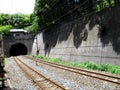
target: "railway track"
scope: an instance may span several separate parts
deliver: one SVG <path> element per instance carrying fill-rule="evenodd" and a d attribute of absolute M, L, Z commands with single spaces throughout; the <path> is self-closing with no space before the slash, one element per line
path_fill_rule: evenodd
<path fill-rule="evenodd" d="M 68 71 L 79 74 L 94 78 L 108 82 L 120 85 L 120 77 L 118 76 L 106 74 L 101 73 L 93 71 L 83 69 L 71 67 L 67 66 L 54 63 L 48 62 L 44 60 L 36 59 L 32 57 L 28 56 L 23 56 L 25 57 L 31 59 L 29 60 L 34 60 L 36 62 L 43 63 L 43 64 L 58 68 Z"/>
<path fill-rule="evenodd" d="M 69 90 L 64 87 L 64 86 L 57 83 L 53 81 L 48 78 L 47 78 L 41 74 L 30 67 L 22 62 L 19 58 L 15 57 L 14 58 L 14 59 L 17 64 L 22 70 L 31 81 L 37 86 L 39 90 Z"/>

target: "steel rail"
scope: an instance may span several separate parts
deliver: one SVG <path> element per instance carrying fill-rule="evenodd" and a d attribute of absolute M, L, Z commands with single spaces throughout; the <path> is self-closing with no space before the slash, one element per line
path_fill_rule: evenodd
<path fill-rule="evenodd" d="M 25 57 L 30 59 L 30 60 L 34 59 L 35 62 L 39 62 L 44 64 L 47 65 L 54 67 L 55 67 L 68 71 L 83 75 L 87 76 L 101 80 L 109 82 L 120 85 L 120 77 L 112 75 L 100 73 L 98 72 L 87 70 L 79 68 L 76 68 L 68 66 L 58 64 L 50 62 L 43 60 L 39 59 L 32 58 L 34 57 L 25 56 Z"/>
<path fill-rule="evenodd" d="M 37 71 L 33 69 L 29 66 L 22 62 L 19 58 L 15 57 L 14 58 L 15 62 L 17 63 L 20 68 L 24 71 L 28 78 L 32 80 L 38 87 L 39 85 L 39 89 L 42 90 L 56 90 L 57 87 L 57 90 L 68 90 L 70 89 L 66 89 L 63 85 L 57 84 L 59 83 L 55 82 L 48 78 L 43 75 Z M 32 75 L 27 72 L 29 69 L 31 74 L 32 72 Z M 34 78 L 38 77 L 38 79 L 37 80 Z M 46 87 L 46 83 L 48 83 L 47 85 Z M 50 87 L 49 88 L 49 89 L 46 88 Z M 34 76 L 35 75 L 37 76 Z"/>

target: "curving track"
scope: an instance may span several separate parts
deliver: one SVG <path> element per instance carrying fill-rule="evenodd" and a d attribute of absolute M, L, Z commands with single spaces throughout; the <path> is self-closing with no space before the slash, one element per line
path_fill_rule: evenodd
<path fill-rule="evenodd" d="M 105 74 L 93 71 L 83 69 L 70 67 L 69 66 L 61 65 L 54 63 L 48 62 L 44 60 L 37 59 L 27 56 L 23 56 L 25 57 L 31 59 L 29 60 L 34 60 L 36 62 L 41 63 L 54 67 L 69 71 L 75 73 L 83 75 L 94 78 L 108 82 L 109 82 L 120 85 L 120 77 L 113 75 Z"/>
<path fill-rule="evenodd" d="M 47 78 L 41 74 L 30 67 L 22 62 L 21 60 L 20 62 L 20 59 L 16 57 L 14 57 L 15 62 L 18 64 L 18 65 L 23 71 L 26 75 L 39 89 L 40 90 L 69 90 L 67 89 L 63 86 L 58 84 L 55 82 L 54 82 L 51 80 Z"/>

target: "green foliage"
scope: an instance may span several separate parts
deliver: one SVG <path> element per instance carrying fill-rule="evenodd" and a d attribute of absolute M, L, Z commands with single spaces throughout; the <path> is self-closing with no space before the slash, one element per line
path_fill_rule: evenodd
<path fill-rule="evenodd" d="M 49 27 L 63 22 L 67 22 L 74 19 L 86 16 L 91 14 L 92 13 L 96 13 L 101 11 L 107 8 L 109 8 L 115 6 L 116 6 L 116 4 L 118 0 L 36 0 L 35 5 L 34 12 L 32 16 L 33 16 L 33 20 L 34 19 L 36 19 L 36 15 L 38 18 L 37 22 L 34 20 L 33 21 L 31 28 L 32 28 L 31 31 L 33 30 L 33 32 L 35 31 L 39 31 Z M 37 26 L 37 30 L 36 28 Z"/>
<path fill-rule="evenodd" d="M 101 70 L 101 67 L 95 63 L 94 62 L 86 61 L 88 62 L 83 62 L 79 64 L 79 67 L 84 68 L 86 68 L 96 70 Z"/>
<path fill-rule="evenodd" d="M 0 25 L 2 26 L 7 25 L 11 25 L 13 29 L 14 28 L 20 28 L 18 29 L 23 28 L 27 26 L 30 26 L 31 24 L 30 19 L 30 15 L 18 14 L 0 14 Z"/>
<path fill-rule="evenodd" d="M 38 31 L 38 27 L 39 27 L 37 23 L 35 23 L 31 26 L 29 26 L 24 29 L 31 33 L 36 33 Z"/>
<path fill-rule="evenodd" d="M 109 64 L 101 64 L 101 71 L 106 71 L 111 73 L 120 74 L 120 67 L 118 66 L 113 65 Z"/>
<path fill-rule="evenodd" d="M 115 6 L 115 0 L 100 0 L 95 2 L 95 6 L 96 12 L 98 12 L 106 8 L 112 7 Z"/>
<path fill-rule="evenodd" d="M 39 26 L 37 22 L 38 22 L 38 17 L 35 17 L 34 22 L 33 20 L 32 25 L 25 28 L 28 32 L 33 33 L 37 32 L 38 30 L 39 32 Z"/>
<path fill-rule="evenodd" d="M 0 34 L 5 34 L 3 35 L 9 34 L 10 30 L 10 29 L 14 28 L 19 29 L 24 28 L 31 25 L 31 20 L 30 22 L 31 18 L 31 15 L 17 14 L 2 14 L 4 13 L 0 14 Z M 38 26 L 34 25 L 32 25 L 36 28 Z"/>
<path fill-rule="evenodd" d="M 73 66 L 74 67 L 78 66 L 78 63 L 76 62 L 71 62 L 70 61 L 69 66 Z"/>
<path fill-rule="evenodd" d="M 4 63 L 6 64 L 8 60 L 7 58 L 4 58 Z"/>
<path fill-rule="evenodd" d="M 50 62 L 53 62 L 61 64 L 65 64 L 66 63 L 59 58 L 50 58 L 45 56 L 39 55 L 29 55 L 35 58 L 40 58 L 38 59 L 46 60 Z"/>
<path fill-rule="evenodd" d="M 35 58 L 36 58 L 44 60 L 51 62 L 57 63 L 58 64 L 62 64 L 74 67 L 76 67 L 88 69 L 95 70 L 108 72 L 120 75 L 120 66 L 116 66 L 111 64 L 106 64 L 104 63 L 99 65 L 93 62 L 89 61 L 79 63 L 77 62 L 67 62 L 60 60 L 62 59 L 56 58 L 51 58 L 40 55 L 29 55 Z"/>
<path fill-rule="evenodd" d="M 42 28 L 47 26 L 49 24 L 46 22 L 46 18 L 45 20 L 43 12 L 47 12 L 46 11 L 49 7 L 47 3 L 46 4 L 44 0 L 36 0 L 35 6 L 34 9 L 34 13 L 32 15 L 32 19 L 33 19 L 31 27 L 30 25 L 30 30 L 28 31 L 33 32 L 37 32 L 41 30 Z M 50 16 L 49 19 L 51 19 Z"/>
<path fill-rule="evenodd" d="M 0 34 L 6 35 L 10 33 L 10 29 L 13 27 L 10 25 L 3 25 L 5 26 L 0 26 Z"/>

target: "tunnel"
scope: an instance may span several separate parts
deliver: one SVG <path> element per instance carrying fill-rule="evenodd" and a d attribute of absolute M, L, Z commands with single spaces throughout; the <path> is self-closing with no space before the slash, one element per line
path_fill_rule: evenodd
<path fill-rule="evenodd" d="M 25 45 L 21 43 L 16 43 L 18 44 L 14 44 L 10 47 L 9 54 L 11 56 L 15 56 L 22 55 L 26 55 L 27 53 L 27 47 Z"/>

